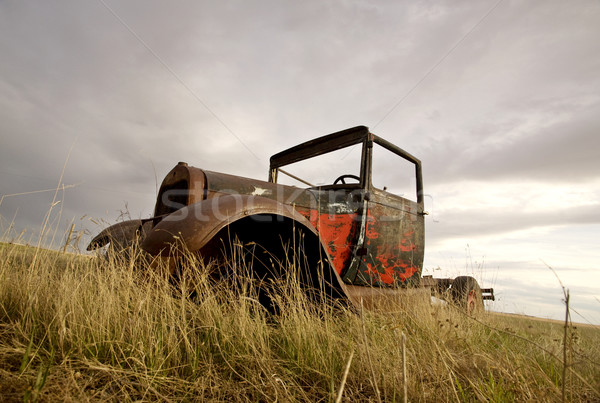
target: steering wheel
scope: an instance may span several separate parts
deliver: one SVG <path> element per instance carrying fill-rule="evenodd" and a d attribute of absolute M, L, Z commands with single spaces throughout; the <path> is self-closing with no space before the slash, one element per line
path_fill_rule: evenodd
<path fill-rule="evenodd" d="M 360 182 L 360 178 L 358 176 L 351 174 L 344 174 L 335 179 L 334 183 L 333 183 L 334 185 L 341 181 L 342 184 L 346 184 L 345 179 L 347 178 L 354 179 L 358 182 Z"/>

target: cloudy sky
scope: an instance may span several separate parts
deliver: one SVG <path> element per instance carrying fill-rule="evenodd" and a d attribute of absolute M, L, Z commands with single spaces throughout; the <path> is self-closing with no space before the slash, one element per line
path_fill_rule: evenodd
<path fill-rule="evenodd" d="M 562 290 L 550 265 L 571 293 L 574 320 L 600 324 L 600 2 L 591 0 L 559 1 L 339 1 L 225 1 L 221 2 L 93 1 L 9 1 L 0 2 L 0 229 L 4 237 L 35 238 L 53 201 L 54 192 L 40 192 L 63 184 L 70 187 L 59 193 L 50 220 L 61 240 L 64 228 L 75 222 L 77 230 L 92 233 L 117 220 L 125 210 L 134 218 L 151 215 L 158 181 L 179 161 L 216 171 L 266 179 L 269 155 L 302 141 L 361 124 L 422 159 L 428 206 L 425 272 L 439 276 L 472 274 L 496 290 L 495 310 L 558 318 L 563 316 Z"/>

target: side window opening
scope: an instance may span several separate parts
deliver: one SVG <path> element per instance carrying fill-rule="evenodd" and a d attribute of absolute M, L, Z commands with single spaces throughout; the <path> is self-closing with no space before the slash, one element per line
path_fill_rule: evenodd
<path fill-rule="evenodd" d="M 375 188 L 412 201 L 417 201 L 416 169 L 415 164 L 409 161 L 380 145 L 375 143 L 373 146 L 372 169 L 372 184 Z"/>

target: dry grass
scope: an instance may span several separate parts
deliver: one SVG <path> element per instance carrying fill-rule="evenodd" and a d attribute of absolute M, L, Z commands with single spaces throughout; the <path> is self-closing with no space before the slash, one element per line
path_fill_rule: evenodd
<path fill-rule="evenodd" d="M 168 281 L 161 266 L 152 271 L 138 260 L 92 258 L 6 244 L 0 245 L 0 395 L 3 401 L 207 401 L 335 401 L 341 391 L 343 401 L 403 401 L 402 332 L 406 335 L 407 400 L 412 401 L 561 401 L 563 328 L 560 324 L 484 314 L 474 320 L 449 307 L 432 306 L 428 303 L 400 304 L 394 312 L 367 312 L 361 316 L 342 307 L 316 306 L 307 302 L 298 288 L 288 283 L 276 300 L 281 307 L 279 316 L 267 315 L 241 277 L 235 286 L 219 284 L 210 279 L 207 268 L 190 258 L 184 272 L 188 274 L 176 285 Z M 567 344 L 570 358 L 566 383 L 567 399 L 574 401 L 600 401 L 600 329 L 592 327 L 582 328 L 569 327 Z"/>

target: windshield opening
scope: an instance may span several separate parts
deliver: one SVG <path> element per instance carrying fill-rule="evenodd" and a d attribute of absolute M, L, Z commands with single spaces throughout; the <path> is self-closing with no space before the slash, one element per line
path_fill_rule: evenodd
<path fill-rule="evenodd" d="M 356 145 L 336 150 L 304 160 L 287 165 L 279 169 L 279 174 L 277 178 L 277 183 L 299 187 L 320 187 L 332 185 L 346 185 L 350 187 L 360 184 L 361 156 L 361 149 L 360 145 Z"/>

